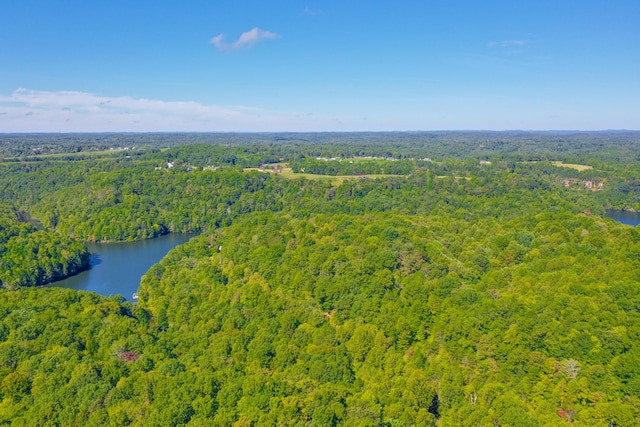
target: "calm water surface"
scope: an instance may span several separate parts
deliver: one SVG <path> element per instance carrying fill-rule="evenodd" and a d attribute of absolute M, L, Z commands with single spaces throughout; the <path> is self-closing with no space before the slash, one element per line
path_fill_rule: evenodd
<path fill-rule="evenodd" d="M 92 265 L 90 269 L 61 281 L 55 282 L 51 285 L 80 290 L 92 291 L 104 295 L 120 294 L 131 301 L 133 293 L 137 292 L 141 278 L 149 269 L 152 265 L 160 261 L 167 253 L 172 248 L 187 241 L 196 235 L 183 233 L 171 233 L 154 239 L 122 243 L 87 243 L 89 250 L 92 254 Z"/>
<path fill-rule="evenodd" d="M 638 226 L 640 223 L 640 212 L 625 211 L 617 210 L 606 210 L 606 216 L 617 221 L 627 225 Z"/>
<path fill-rule="evenodd" d="M 152 265 L 160 261 L 167 253 L 172 248 L 187 241 L 195 235 L 176 232 L 153 239 L 123 243 L 88 243 L 89 251 L 93 254 L 92 267 L 88 270 L 79 274 L 53 284 L 51 285 L 81 290 L 93 291 L 103 295 L 109 295 L 120 294 L 128 300 L 132 300 L 133 293 L 137 292 L 141 278 Z M 615 210 L 607 210 L 607 217 L 628 225 L 636 226 L 640 225 L 640 212 L 635 212 Z"/>

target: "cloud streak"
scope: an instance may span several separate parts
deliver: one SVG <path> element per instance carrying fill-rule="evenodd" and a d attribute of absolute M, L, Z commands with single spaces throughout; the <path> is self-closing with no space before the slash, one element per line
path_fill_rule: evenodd
<path fill-rule="evenodd" d="M 241 34 L 239 38 L 234 43 L 225 43 L 225 34 L 220 34 L 210 39 L 210 43 L 220 50 L 225 51 L 229 51 L 244 48 L 248 48 L 263 40 L 270 39 L 275 39 L 279 37 L 279 35 L 273 32 L 254 27 L 254 28 Z"/>
<path fill-rule="evenodd" d="M 112 132 L 189 131 L 215 132 L 236 131 L 242 132 L 326 129 L 330 125 L 332 118 L 295 112 L 274 111 L 244 106 L 235 106 L 209 105 L 191 101 L 172 102 L 126 96 L 110 97 L 76 91 L 61 91 L 57 92 L 32 90 L 21 88 L 8 95 L 0 95 L 0 132 Z"/>
<path fill-rule="evenodd" d="M 304 8 L 303 14 L 307 15 L 312 16 L 322 15 L 324 13 L 322 10 L 318 9 L 312 9 L 308 6 Z"/>
<path fill-rule="evenodd" d="M 242 106 L 228 106 L 187 101 L 177 102 L 124 96 L 112 97 L 77 91 L 42 91 L 19 89 L 7 95 L 0 93 L 0 133 L 37 132 L 277 132 L 426 130 L 521 129 L 539 130 L 558 129 L 581 129 L 585 130 L 637 128 L 637 115 L 631 105 L 625 109 L 629 114 L 610 116 L 603 110 L 597 119 L 581 113 L 579 102 L 569 101 L 559 105 L 555 103 L 536 110 L 528 110 L 529 102 L 526 98 L 492 97 L 463 98 L 449 97 L 433 98 L 428 107 L 403 112 L 402 117 L 389 116 L 387 109 L 380 113 L 360 110 L 336 114 L 319 114 L 304 112 L 271 110 Z M 548 111 L 558 111 L 562 117 L 551 121 L 548 117 Z"/>
<path fill-rule="evenodd" d="M 504 40 L 502 41 L 492 42 L 488 43 L 488 47 L 510 48 L 515 47 L 521 47 L 527 44 L 527 40 Z"/>

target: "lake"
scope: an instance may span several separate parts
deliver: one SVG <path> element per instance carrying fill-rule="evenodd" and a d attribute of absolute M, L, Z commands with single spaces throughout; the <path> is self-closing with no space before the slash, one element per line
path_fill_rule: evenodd
<path fill-rule="evenodd" d="M 183 233 L 172 233 L 153 239 L 132 242 L 112 243 L 87 243 L 89 250 L 92 254 L 92 265 L 90 269 L 61 281 L 56 282 L 51 285 L 81 290 L 93 291 L 103 295 L 109 295 L 120 294 L 131 302 L 133 293 L 137 292 L 141 278 L 153 264 L 157 263 L 174 247 L 186 242 L 196 235 Z M 628 225 L 636 226 L 640 224 L 640 212 L 635 212 L 615 210 L 607 210 L 607 217 Z"/>
<path fill-rule="evenodd" d="M 131 302 L 133 293 L 137 292 L 141 277 L 149 270 L 152 265 L 157 263 L 174 247 L 186 242 L 196 234 L 171 233 L 152 239 L 130 242 L 106 243 L 87 243 L 88 248 L 92 255 L 92 264 L 90 269 L 68 278 L 51 284 L 51 286 L 56 286 L 80 290 L 92 291 L 106 296 L 120 294 Z"/>
<path fill-rule="evenodd" d="M 640 212 L 629 211 L 615 210 L 606 210 L 606 217 L 610 218 L 627 225 L 638 226 L 640 223 Z"/>

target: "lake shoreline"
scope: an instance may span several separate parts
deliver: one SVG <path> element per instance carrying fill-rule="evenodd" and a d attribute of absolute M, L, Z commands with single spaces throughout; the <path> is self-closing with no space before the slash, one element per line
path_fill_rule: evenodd
<path fill-rule="evenodd" d="M 606 209 L 605 217 L 616 221 L 623 224 L 632 226 L 636 226 L 640 225 L 640 212 L 631 210 L 610 209 Z"/>
<path fill-rule="evenodd" d="M 99 242 L 85 242 L 91 254 L 90 268 L 61 280 L 49 283 L 42 286 L 54 286 L 95 292 L 105 296 L 120 294 L 128 301 L 133 301 L 132 296 L 138 289 L 141 278 L 153 265 L 159 262 L 175 247 L 187 242 L 198 234 L 194 233 L 169 233 L 155 238 L 132 241 L 122 241 L 105 243 Z"/>

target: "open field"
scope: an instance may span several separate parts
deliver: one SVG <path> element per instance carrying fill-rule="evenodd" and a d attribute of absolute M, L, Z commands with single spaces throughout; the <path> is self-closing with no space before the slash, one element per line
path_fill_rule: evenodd
<path fill-rule="evenodd" d="M 353 175 L 339 175 L 335 176 L 304 173 L 294 173 L 291 168 L 285 167 L 277 174 L 287 179 L 307 178 L 305 179 L 330 181 L 334 185 L 339 185 L 346 180 L 353 179 L 359 179 L 359 176 Z M 364 176 L 367 178 L 373 178 L 406 177 L 405 175 L 377 174 L 372 174 Z M 245 168 L 244 171 L 258 171 L 258 168 Z M 274 173 L 267 170 L 263 173 Z"/>
<path fill-rule="evenodd" d="M 583 171 L 593 169 L 593 167 L 588 165 L 572 164 L 568 163 L 564 163 L 561 161 L 555 161 L 551 163 L 555 166 L 574 169 L 579 171 Z"/>
<path fill-rule="evenodd" d="M 49 160 L 58 160 L 65 161 L 74 158 L 99 158 L 112 157 L 124 151 L 123 149 L 113 149 L 115 150 L 86 151 L 63 153 L 39 154 L 24 156 L 9 156 L 3 161 L 8 162 L 23 162 Z"/>
<path fill-rule="evenodd" d="M 472 178 L 468 176 L 454 176 L 452 177 L 456 179 L 462 179 L 469 180 Z M 450 175 L 439 175 L 435 177 L 438 179 L 442 179 L 451 178 L 452 176 Z"/>

